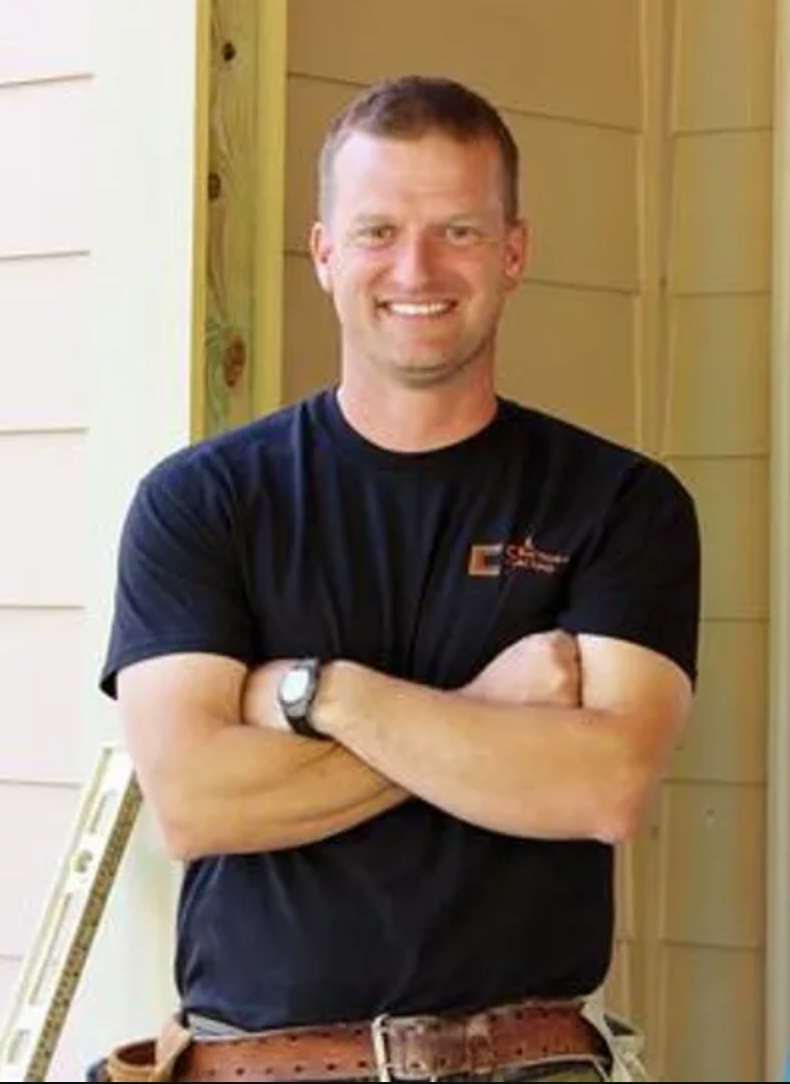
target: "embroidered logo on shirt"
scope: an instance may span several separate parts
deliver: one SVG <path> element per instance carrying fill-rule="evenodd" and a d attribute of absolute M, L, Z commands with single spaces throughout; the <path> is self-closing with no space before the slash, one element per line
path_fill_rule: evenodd
<path fill-rule="evenodd" d="M 539 549 L 534 543 L 532 537 L 528 535 L 523 542 L 471 545 L 468 567 L 469 575 L 475 577 L 496 577 L 522 571 L 528 571 L 553 576 L 569 561 L 569 556 Z"/>

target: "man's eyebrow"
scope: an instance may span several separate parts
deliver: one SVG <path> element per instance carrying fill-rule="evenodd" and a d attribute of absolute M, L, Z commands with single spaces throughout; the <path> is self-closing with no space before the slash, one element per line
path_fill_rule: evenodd
<path fill-rule="evenodd" d="M 384 213 L 374 212 L 360 212 L 351 216 L 350 223 L 352 226 L 361 224 L 378 223 L 389 220 L 389 216 Z"/>

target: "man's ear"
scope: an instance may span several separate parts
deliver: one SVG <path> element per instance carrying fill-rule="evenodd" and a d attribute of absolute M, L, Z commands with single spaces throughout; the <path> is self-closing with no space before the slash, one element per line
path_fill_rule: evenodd
<path fill-rule="evenodd" d="M 331 241 L 326 227 L 320 221 L 313 224 L 310 236 L 310 250 L 316 275 L 323 290 L 328 294 L 332 294 L 332 287 L 330 261 L 331 251 Z"/>
<path fill-rule="evenodd" d="M 505 255 L 505 274 L 511 288 L 515 287 L 519 284 L 528 265 L 531 249 L 531 233 L 527 220 L 521 219 L 509 227 Z"/>

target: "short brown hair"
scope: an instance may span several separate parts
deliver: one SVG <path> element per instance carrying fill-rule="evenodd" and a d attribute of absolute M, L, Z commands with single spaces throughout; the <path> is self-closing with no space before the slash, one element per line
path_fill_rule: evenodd
<path fill-rule="evenodd" d="M 331 203 L 333 165 L 338 152 L 348 138 L 356 132 L 387 138 L 416 139 L 431 131 L 439 131 L 460 142 L 489 139 L 494 142 L 499 150 L 503 169 L 503 206 L 509 222 L 518 218 L 519 193 L 519 151 L 511 132 L 496 109 L 483 97 L 462 84 L 446 78 L 410 75 L 384 80 L 375 84 L 355 97 L 330 125 L 319 158 L 319 206 L 322 217 L 327 217 Z"/>

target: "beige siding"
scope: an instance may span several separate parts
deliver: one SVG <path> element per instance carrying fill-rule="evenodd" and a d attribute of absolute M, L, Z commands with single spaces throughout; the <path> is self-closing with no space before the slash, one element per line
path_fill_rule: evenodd
<path fill-rule="evenodd" d="M 674 129 L 679 132 L 752 129 L 771 128 L 774 96 L 774 57 L 775 4 L 770 0 L 676 0 L 675 41 L 675 77 L 673 83 Z"/>
<path fill-rule="evenodd" d="M 290 4 L 289 68 L 296 74 L 360 84 L 394 73 L 417 71 L 451 75 L 469 82 L 508 108 L 526 108 L 533 113 L 631 129 L 639 127 L 640 102 L 637 94 L 639 11 L 633 0 L 464 0 L 452 6 L 433 0 L 399 0 L 396 6 L 377 0 L 294 0 Z"/>
<path fill-rule="evenodd" d="M 770 299 L 766 293 L 745 293 L 739 296 L 729 295 L 676 296 L 671 306 L 668 333 L 668 367 L 671 377 L 667 403 L 667 446 L 670 453 L 688 457 L 711 455 L 726 457 L 735 449 L 741 455 L 762 457 L 769 452 L 769 378 Z M 710 410 L 712 391 L 716 390 L 716 411 Z"/>
<path fill-rule="evenodd" d="M 5 149 L 0 181 L 0 499 L 4 517 L 0 541 L 0 745 L 0 1022 L 7 1006 L 61 860 L 82 783 L 97 760 L 100 743 L 119 739 L 114 711 L 96 692 L 96 676 L 106 641 L 117 534 L 133 481 L 152 460 L 188 438 L 191 243 L 194 132 L 195 5 L 192 0 L 106 5 L 86 0 L 0 0 L 0 143 Z M 155 1027 L 173 1003 L 169 965 L 173 876 L 157 840 L 140 829 L 114 890 L 109 911 L 47 1080 L 81 1080 L 84 1066 L 114 1042 Z M 133 976 L 134 999 L 112 997 L 118 974 Z"/>
<path fill-rule="evenodd" d="M 771 137 L 767 131 L 735 131 L 710 133 L 679 133 L 673 149 L 674 172 L 672 237 L 673 241 L 669 271 L 671 292 L 679 295 L 765 292 L 770 286 L 771 218 Z"/>
<path fill-rule="evenodd" d="M 89 369 L 86 348 L 86 331 L 91 321 L 91 264 L 88 255 L 70 255 L 54 258 L 45 255 L 21 260 L 0 260 L 0 327 L 4 347 L 0 352 L 0 385 L 4 390 L 0 403 L 0 431 L 51 430 L 73 427 L 86 422 Z"/>
<path fill-rule="evenodd" d="M 661 862 L 656 972 L 660 986 L 653 1032 L 667 1078 L 757 1081 L 764 1077 L 765 828 L 769 587 L 769 378 L 774 0 L 675 0 L 670 125 L 666 149 L 670 182 L 667 258 L 667 355 L 666 452 L 698 497 L 705 550 L 703 636 L 698 697 L 689 734 L 675 760 L 660 814 Z"/>
<path fill-rule="evenodd" d="M 84 600 L 84 567 L 88 525 L 85 486 L 85 442 L 82 434 L 64 431 L 52 433 L 41 431 L 0 434 L 0 501 L 8 519 L 0 538 L 0 606 L 80 606 Z"/>
<path fill-rule="evenodd" d="M 84 663 L 87 646 L 84 610 L 80 607 L 24 606 L 5 606 L 0 613 L 0 647 L 2 700 L 0 734 L 0 762 L 4 779 L 23 781 L 42 780 L 66 784 L 80 778 L 95 751 L 85 749 L 89 738 L 84 728 L 75 724 L 83 718 L 85 709 Z"/>
<path fill-rule="evenodd" d="M 0 905 L 0 1014 L 6 1003 L 44 901 L 90 756 L 84 725 L 84 631 L 86 526 L 86 389 L 90 319 L 88 295 L 92 169 L 90 131 L 93 90 L 90 71 L 87 0 L 36 0 L 22 5 L 2 0 L 0 15 L 0 145 L 14 150 L 4 156 L 0 179 L 0 481 L 3 529 L 0 533 L 0 702 L 4 722 L 0 738 L 0 859 L 4 873 Z"/>
<path fill-rule="evenodd" d="M 529 281 L 513 296 L 502 328 L 499 370 L 503 389 L 540 409 L 550 411 L 619 440 L 634 444 L 637 434 L 634 404 L 637 393 L 637 375 L 633 360 L 634 306 L 629 293 L 563 288 Z"/>
<path fill-rule="evenodd" d="M 0 957 L 13 957 L 31 939 L 34 924 L 44 903 L 59 859 L 63 836 L 63 827 L 75 815 L 76 795 L 72 787 L 33 788 L 21 783 L 0 789 L 0 820 L 5 825 L 15 825 L 17 830 L 9 833 L 4 842 L 3 894 L 17 901 L 24 901 L 25 905 L 8 908 L 0 925 Z M 35 801 L 35 815 L 31 816 L 31 801 Z"/>
<path fill-rule="evenodd" d="M 93 171 L 91 167 L 90 136 L 92 82 L 88 77 L 0 86 L 0 145 L 14 148 L 14 153 L 4 155 L 4 165 L 0 175 L 0 254 L 6 259 L 13 256 L 37 256 L 62 252 L 83 251 L 90 247 L 90 212 L 92 197 Z"/>
<path fill-rule="evenodd" d="M 729 783 L 756 784 L 764 781 L 766 769 L 766 732 L 764 722 L 767 715 L 768 683 L 767 629 L 764 620 L 708 621 L 701 647 L 700 674 L 691 725 L 686 732 L 675 759 L 675 779 L 690 783 L 703 780 L 713 783 Z"/>
<path fill-rule="evenodd" d="M 755 952 L 714 947 L 694 946 L 682 949 L 669 945 L 660 975 L 659 998 L 662 1009 L 660 1024 L 663 1033 L 672 1036 L 671 1045 L 663 1051 L 665 1064 L 688 1066 L 688 1079 L 694 1081 L 761 1081 L 767 1079 L 761 1074 L 759 1053 L 763 1042 L 764 985 L 763 969 Z M 733 998 L 737 998 L 739 1012 L 733 1012 Z"/>
<path fill-rule="evenodd" d="M 0 0 L 0 83 L 29 82 L 89 74 L 92 70 L 91 39 L 93 0 L 26 0 L 22 5 L 16 0 Z"/>

